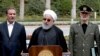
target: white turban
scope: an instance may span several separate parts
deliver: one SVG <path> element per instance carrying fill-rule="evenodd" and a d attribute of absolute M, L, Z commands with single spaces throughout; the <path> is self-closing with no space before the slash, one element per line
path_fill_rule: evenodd
<path fill-rule="evenodd" d="M 57 20 L 57 14 L 52 10 L 48 9 L 44 11 L 43 15 L 45 18 L 45 15 L 49 15 L 54 19 L 52 20 Z"/>

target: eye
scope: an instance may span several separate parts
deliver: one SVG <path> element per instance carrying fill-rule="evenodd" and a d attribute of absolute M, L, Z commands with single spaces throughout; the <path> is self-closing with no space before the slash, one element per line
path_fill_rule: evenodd
<path fill-rule="evenodd" d="M 52 20 L 50 19 L 43 18 L 44 21 L 50 22 Z"/>

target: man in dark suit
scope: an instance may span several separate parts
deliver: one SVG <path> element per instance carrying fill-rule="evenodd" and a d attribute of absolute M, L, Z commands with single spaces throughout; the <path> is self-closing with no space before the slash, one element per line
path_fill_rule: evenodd
<path fill-rule="evenodd" d="M 6 12 L 7 20 L 1 24 L 0 25 L 0 38 L 1 50 L 0 48 L 1 52 L 1 55 L 4 56 L 21 56 L 21 52 L 27 52 L 26 43 L 26 34 L 24 26 L 20 24 L 15 21 L 16 15 L 16 10 L 13 8 L 8 8 Z"/>
<path fill-rule="evenodd" d="M 91 56 L 91 52 L 90 49 L 95 46 L 94 43 L 95 40 L 96 42 L 98 47 L 99 45 L 100 47 L 99 43 L 100 45 L 100 41 L 99 38 L 100 40 L 99 35 L 99 30 L 98 25 L 94 24 L 90 22 L 89 21 L 92 10 L 89 6 L 85 5 L 83 5 L 79 7 L 80 13 L 80 21 L 76 23 L 71 25 L 70 30 L 69 44 L 69 48 L 71 52 L 71 56 Z"/>

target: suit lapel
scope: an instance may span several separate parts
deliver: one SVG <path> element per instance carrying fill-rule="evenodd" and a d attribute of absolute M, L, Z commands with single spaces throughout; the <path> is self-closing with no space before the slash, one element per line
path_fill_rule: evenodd
<path fill-rule="evenodd" d="M 85 36 L 88 35 L 91 30 L 92 30 L 91 23 L 89 23 L 86 30 Z"/>
<path fill-rule="evenodd" d="M 77 27 L 79 31 L 82 35 L 88 35 L 91 29 L 92 29 L 91 24 L 91 23 L 88 24 L 85 34 L 84 33 L 82 27 L 80 23 L 78 23 L 78 27 Z"/>
<path fill-rule="evenodd" d="M 7 25 L 7 21 L 6 23 L 5 21 L 3 29 L 4 27 L 5 31 L 4 29 L 5 35 L 7 35 L 9 39 L 9 34 Z"/>
<path fill-rule="evenodd" d="M 80 23 L 78 23 L 78 27 L 76 28 L 78 28 L 78 32 L 83 36 L 84 36 L 84 33 L 82 27 Z"/>
<path fill-rule="evenodd" d="M 11 37 L 9 38 L 11 38 L 16 34 L 17 28 L 17 24 L 16 21 L 13 27 L 12 34 L 11 32 Z"/>

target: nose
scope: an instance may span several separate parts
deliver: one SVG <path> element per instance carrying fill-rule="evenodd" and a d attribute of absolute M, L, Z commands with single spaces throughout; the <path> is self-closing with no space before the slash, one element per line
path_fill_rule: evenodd
<path fill-rule="evenodd" d="M 47 23 L 49 21 L 46 20 L 43 22 Z"/>
<path fill-rule="evenodd" d="M 15 16 L 13 13 L 11 16 Z"/>

